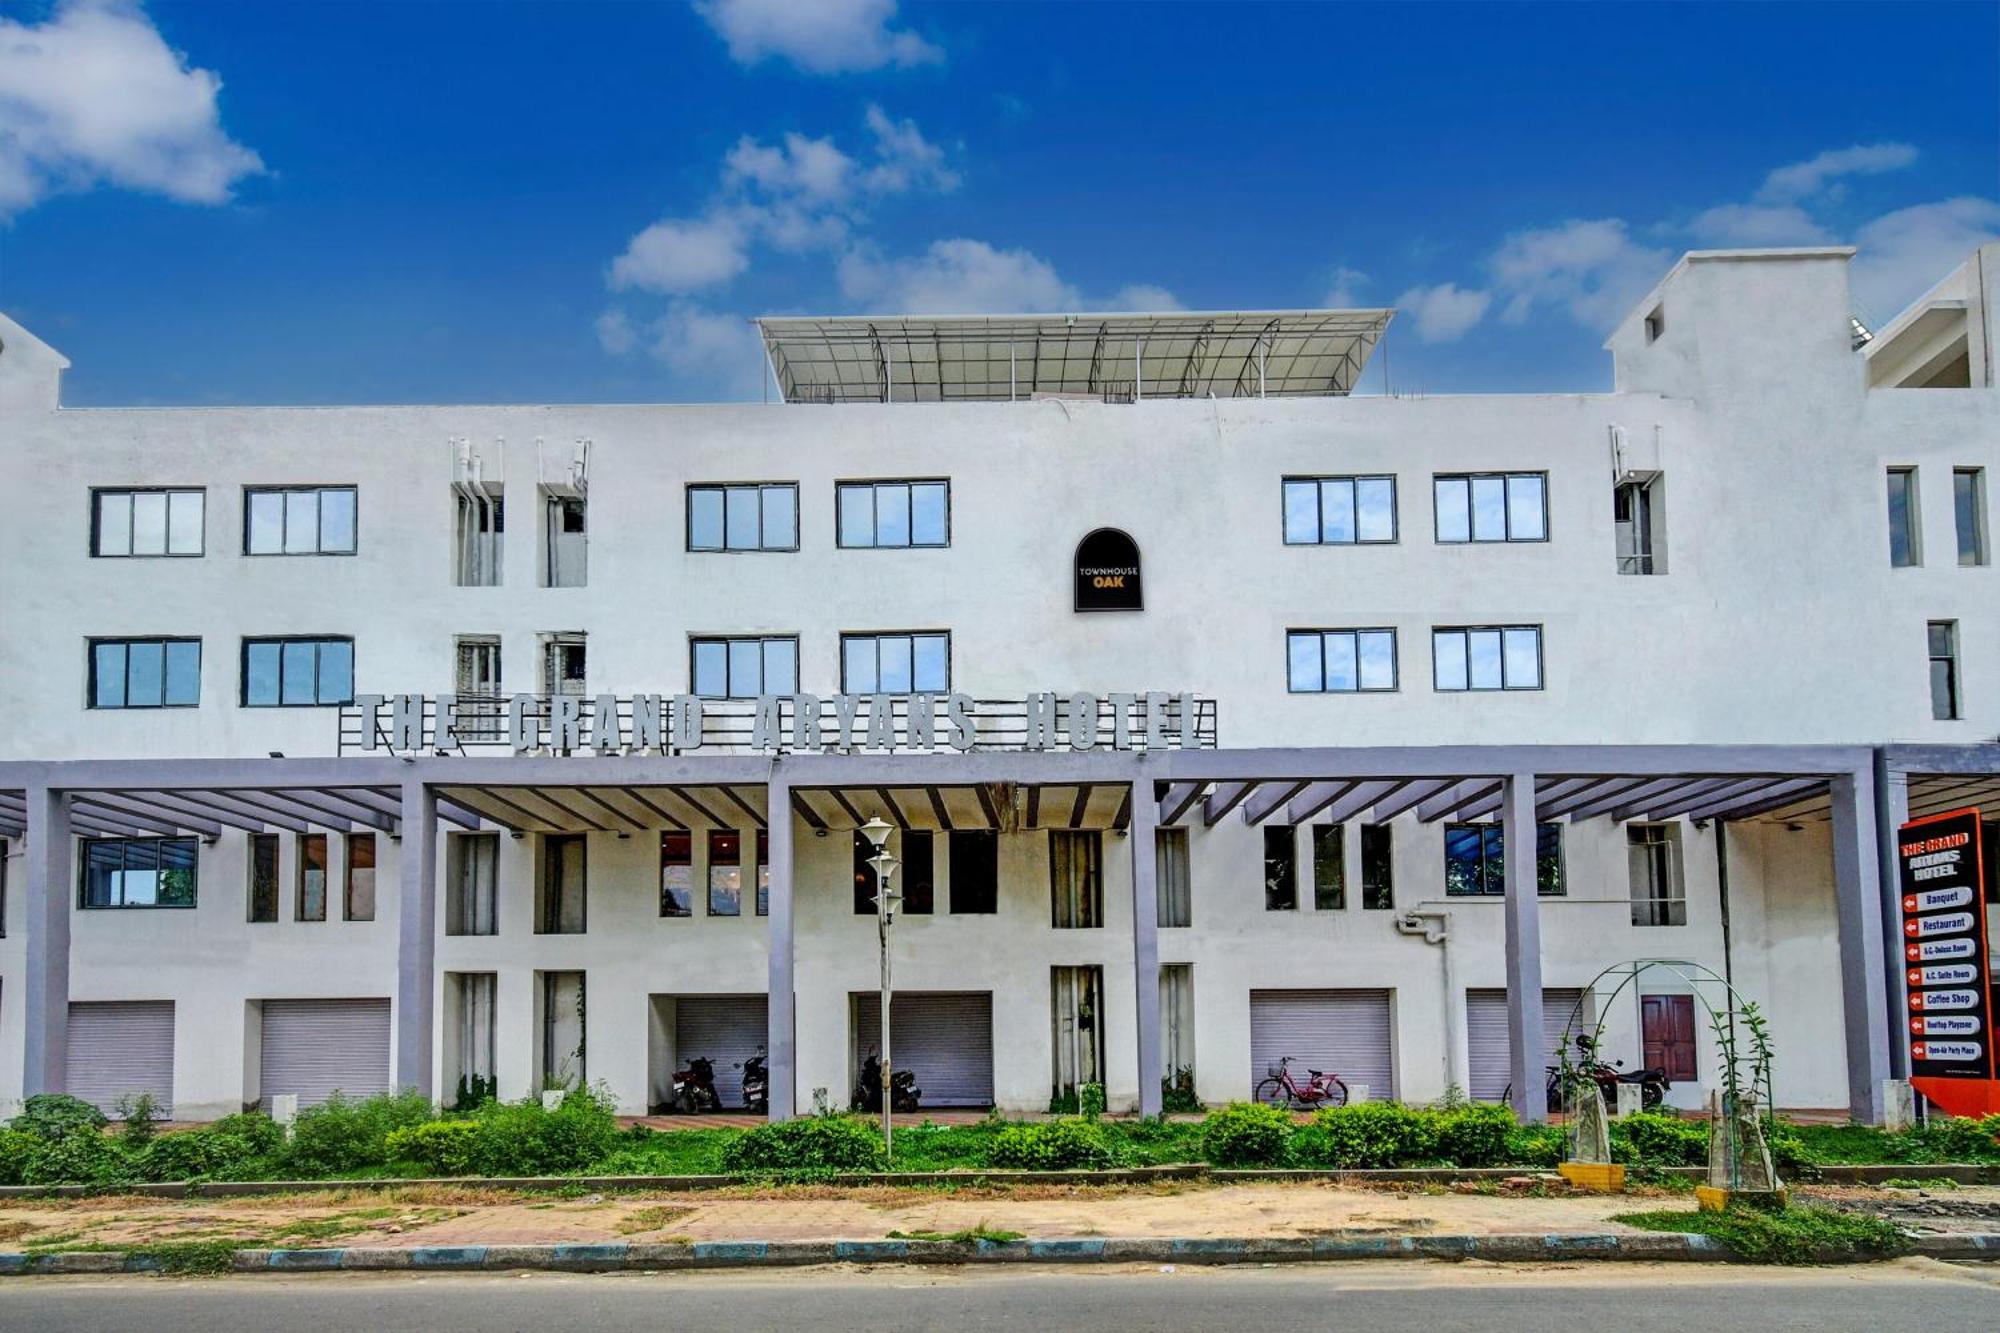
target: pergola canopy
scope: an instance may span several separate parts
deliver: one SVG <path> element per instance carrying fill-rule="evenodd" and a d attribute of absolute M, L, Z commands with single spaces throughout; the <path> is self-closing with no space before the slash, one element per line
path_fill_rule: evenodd
<path fill-rule="evenodd" d="M 756 321 L 785 401 L 815 403 L 1009 401 L 1058 396 L 1112 399 L 1344 395 L 1353 389 L 1393 315 L 1391 309 L 949 316 L 765 317 Z"/>

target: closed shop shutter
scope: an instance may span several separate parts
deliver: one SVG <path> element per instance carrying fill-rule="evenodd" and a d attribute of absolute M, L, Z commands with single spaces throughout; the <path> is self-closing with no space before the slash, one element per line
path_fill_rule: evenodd
<path fill-rule="evenodd" d="M 1475 1101 L 1500 1102 L 1510 1082 L 1511 1043 L 1508 1036 L 1505 989 L 1469 989 L 1466 995 L 1468 1059 L 1468 1096 Z M 1559 1064 L 1559 1050 L 1565 1041 L 1590 1031 L 1595 1021 L 1588 1003 L 1578 1010 L 1582 989 L 1544 989 L 1543 1024 L 1545 1063 Z"/>
<path fill-rule="evenodd" d="M 1386 1100 L 1396 1096 L 1389 990 L 1252 990 L 1251 995 L 1251 1031 L 1250 1092 L 1274 1070 L 1282 1057 L 1291 1056 L 1293 1077 L 1303 1086 L 1312 1067 L 1334 1074 L 1347 1086 L 1367 1085 L 1371 1099 Z"/>
<path fill-rule="evenodd" d="M 261 1096 L 266 1108 L 275 1095 L 296 1094 L 302 1107 L 319 1104 L 338 1091 L 350 1098 L 366 1097 L 390 1090 L 390 1007 L 388 999 L 274 1000 L 263 1000 Z"/>
<path fill-rule="evenodd" d="M 162 1116 L 171 1115 L 174 1063 L 174 1004 L 170 1001 L 78 1002 L 69 1005 L 66 1076 L 67 1092 L 112 1115 L 123 1097 L 151 1093 Z"/>
<path fill-rule="evenodd" d="M 993 1104 L 992 1004 L 990 992 L 950 993 L 895 994 L 892 1005 L 892 1057 L 895 1067 L 914 1073 L 924 1107 L 985 1107 Z M 857 1075 L 862 1061 L 879 1050 L 880 996 L 865 993 L 854 996 L 854 1065 Z"/>
<path fill-rule="evenodd" d="M 683 1069 L 692 1058 L 705 1057 L 713 1061 L 716 1087 L 724 1109 L 735 1109 L 743 1106 L 741 1063 L 765 1051 L 767 1037 L 767 998 L 760 995 L 748 996 L 681 996 L 677 998 L 675 1044 L 678 1066 Z"/>

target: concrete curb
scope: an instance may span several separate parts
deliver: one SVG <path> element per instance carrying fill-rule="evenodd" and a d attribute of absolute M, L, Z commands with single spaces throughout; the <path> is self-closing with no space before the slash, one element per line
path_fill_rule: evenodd
<path fill-rule="evenodd" d="M 1090 1238 L 970 1242 L 905 1240 L 703 1241 L 659 1244 L 613 1243 L 386 1248 L 242 1249 L 231 1255 L 234 1272 L 475 1272 L 508 1271 L 613 1272 L 812 1266 L 838 1263 L 951 1265 L 979 1263 L 1091 1264 L 1253 1264 L 1377 1260 L 1478 1260 L 1513 1263 L 1580 1260 L 1678 1262 L 1736 1262 L 1727 1246 L 1707 1236 L 1681 1233 L 1524 1234 L 1273 1238 Z M 46 1254 L 0 1253 L 0 1276 L 148 1273 L 164 1268 L 158 1254 L 90 1251 Z M 1914 1236 L 1909 1253 L 1937 1260 L 2000 1260 L 2000 1233 Z M 1868 1257 L 1838 1257 L 1828 1263 L 1876 1262 Z"/>

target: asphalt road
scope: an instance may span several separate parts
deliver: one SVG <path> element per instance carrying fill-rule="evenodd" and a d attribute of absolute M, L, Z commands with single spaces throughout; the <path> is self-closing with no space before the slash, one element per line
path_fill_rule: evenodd
<path fill-rule="evenodd" d="M 1225 1268 L 789 1270 L 755 1274 L 418 1276 L 325 1275 L 194 1279 L 15 1278 L 0 1280 L 0 1328 L 210 1333 L 288 1327 L 328 1333 L 346 1329 L 542 1333 L 549 1329 L 831 1329 L 976 1331 L 1042 1329 L 1197 1330 L 1272 1328 L 1531 1330 L 1584 1327 L 1638 1331 L 1703 1329 L 1812 1330 L 1976 1329 L 2000 1327 L 2000 1268 L 1910 1262 L 1817 1270 L 1728 1269 L 1685 1265 L 1579 1265 L 1379 1264 Z"/>

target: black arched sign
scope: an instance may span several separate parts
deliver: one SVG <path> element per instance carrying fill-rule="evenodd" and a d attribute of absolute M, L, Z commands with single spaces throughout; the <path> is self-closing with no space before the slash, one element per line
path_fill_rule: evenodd
<path fill-rule="evenodd" d="M 1102 528 L 1089 533 L 1079 542 L 1075 552 L 1074 610 L 1081 612 L 1143 610 L 1143 597 L 1140 552 L 1130 535 L 1118 529 Z"/>

